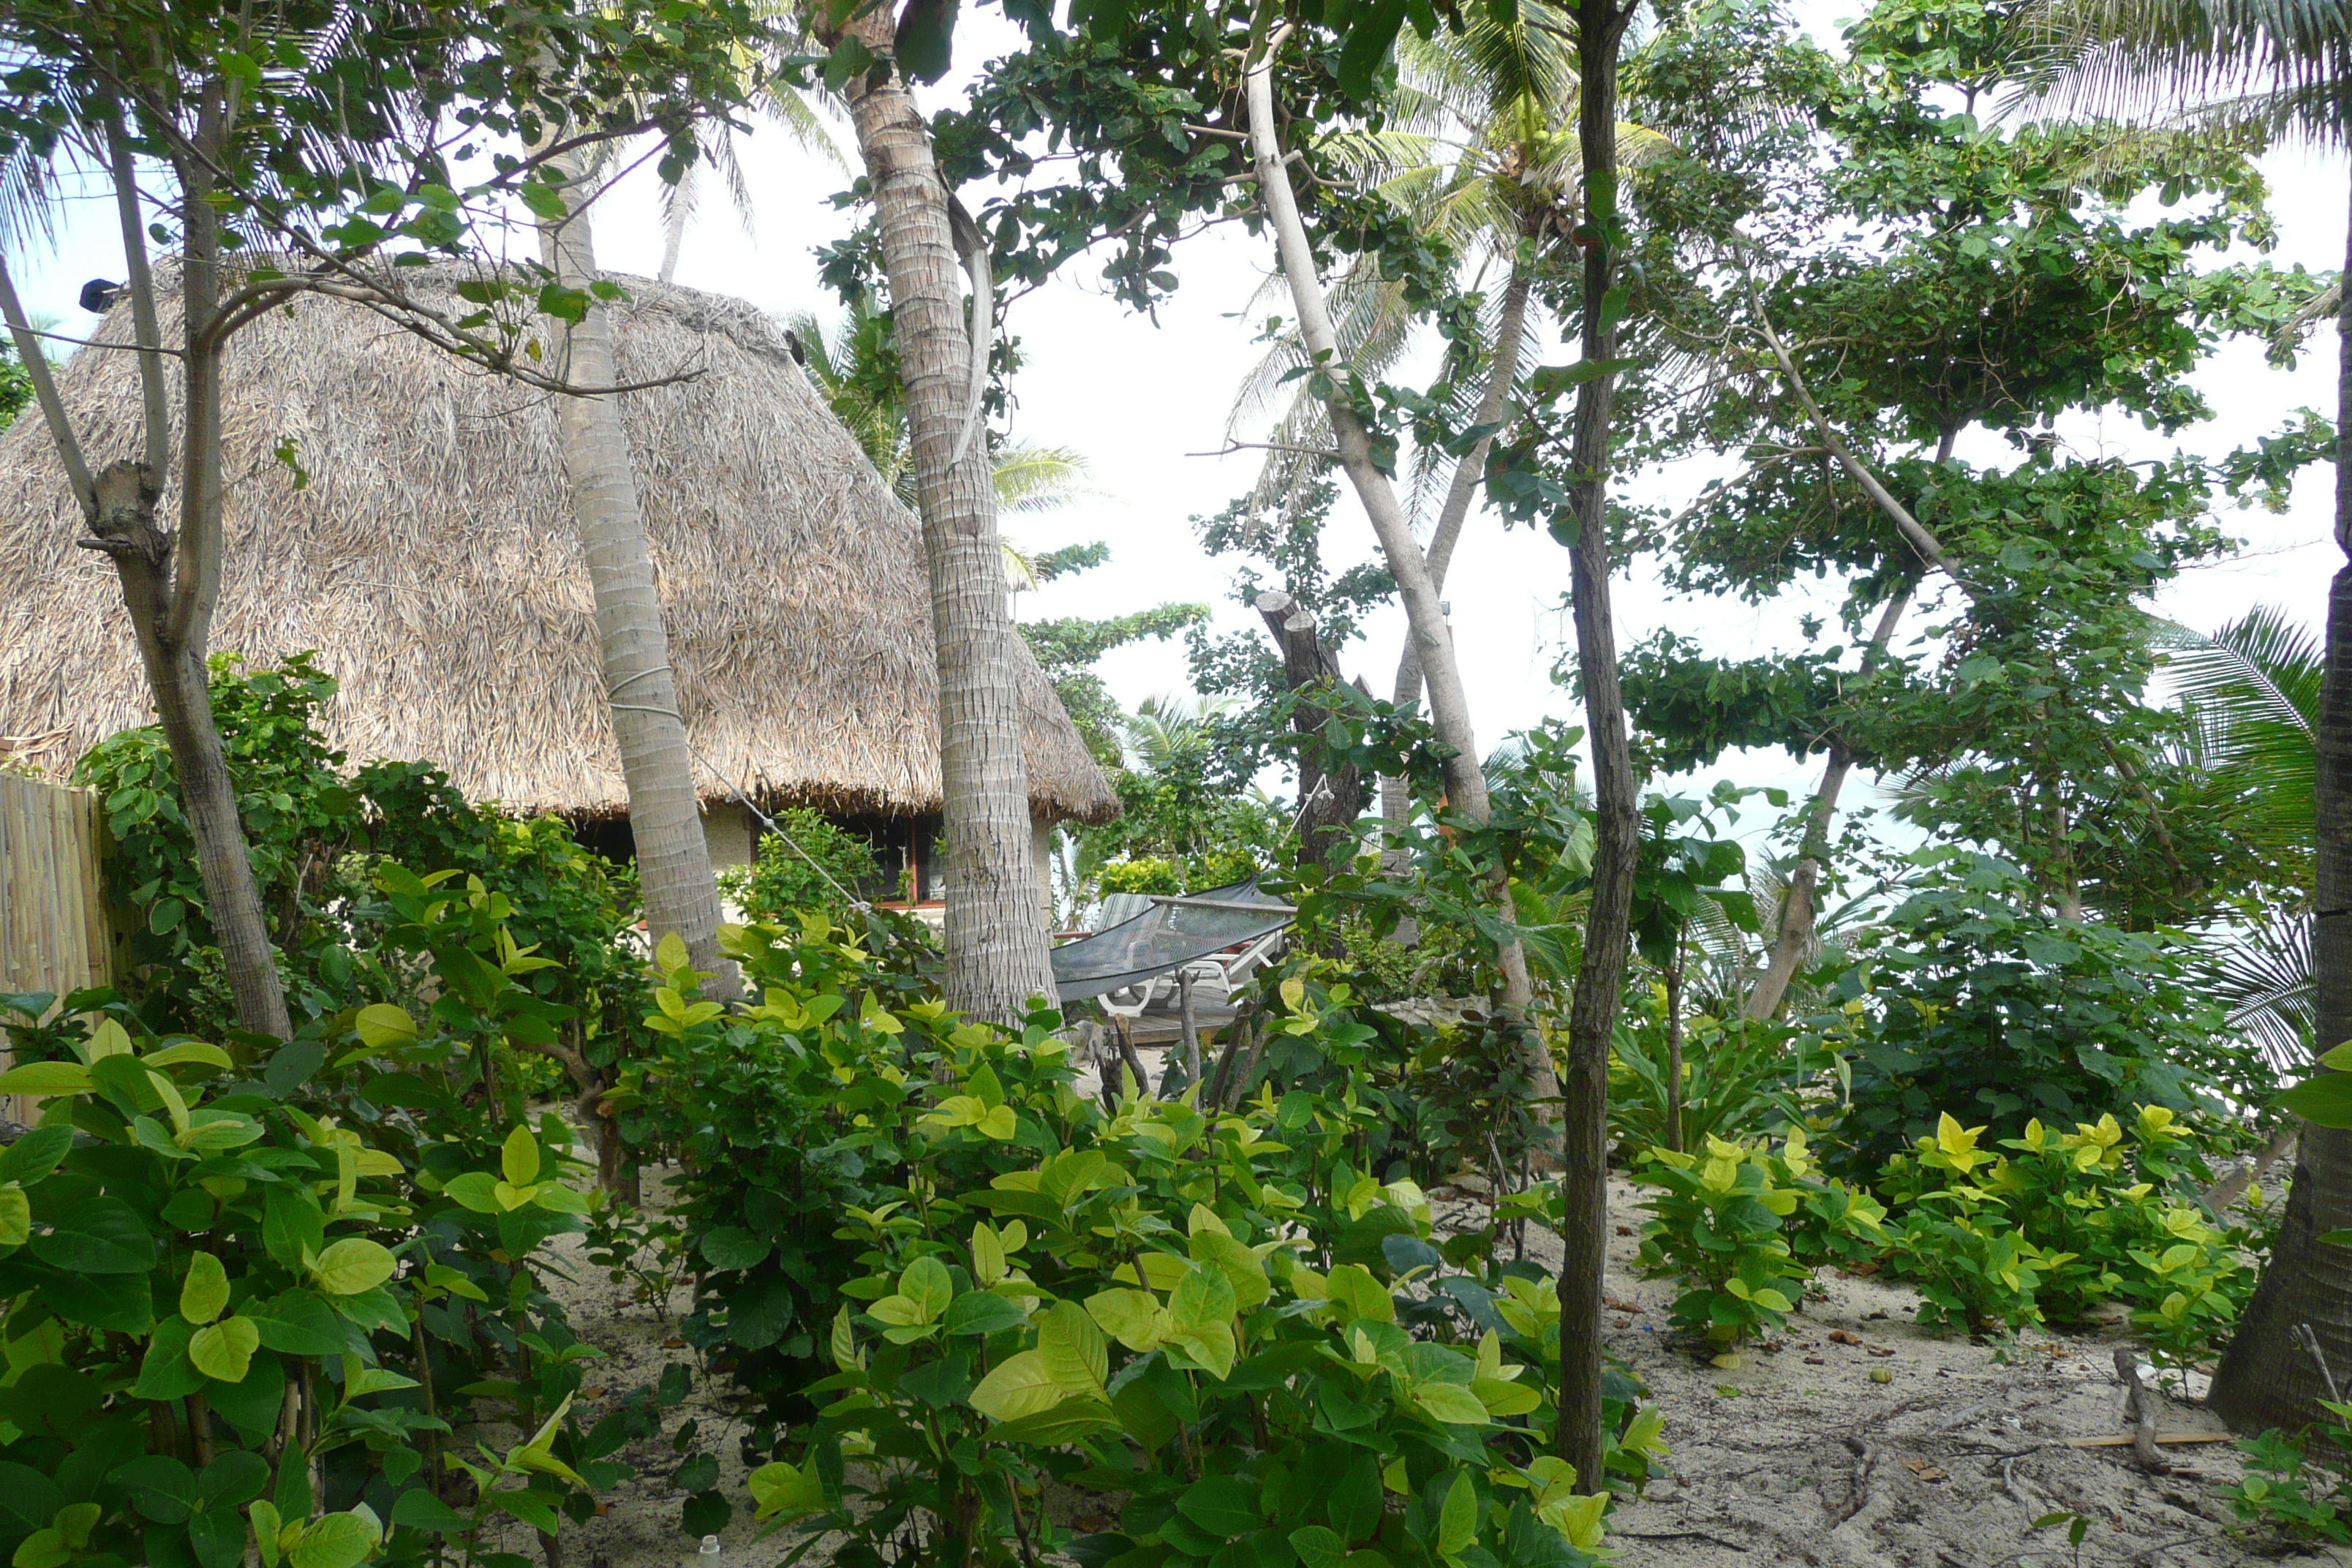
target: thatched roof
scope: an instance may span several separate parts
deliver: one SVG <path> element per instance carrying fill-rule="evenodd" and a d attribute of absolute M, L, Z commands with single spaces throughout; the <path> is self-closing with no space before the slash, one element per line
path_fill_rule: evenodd
<path fill-rule="evenodd" d="M 583 816 L 621 814 L 626 796 L 604 699 L 587 579 L 549 399 L 523 385 L 469 368 L 351 303 L 314 298 L 251 326 L 235 342 L 226 381 L 226 568 L 212 645 L 260 659 L 311 648 L 342 685 L 327 729 L 352 757 L 422 758 L 443 764 L 469 796 Z M 803 377 L 776 325 L 747 302 L 630 279 L 631 301 L 611 308 L 623 382 L 697 371 L 695 379 L 627 395 L 624 403 L 691 745 L 761 804 L 893 814 L 937 811 L 940 801 L 936 676 L 920 531 Z M 0 438 L 0 734 L 56 773 L 111 731 L 152 721 L 152 707 L 110 563 L 73 543 L 82 528 L 43 421 L 31 411 Z M 1024 647 L 1020 662 L 1033 805 L 1055 818 L 1108 819 L 1117 799 Z M 136 368 L 131 354 L 83 348 L 62 373 L 94 467 L 135 450 Z M 129 342 L 128 308 L 119 304 L 94 338 Z M 289 438 L 310 480 L 302 490 L 273 450 Z M 701 768 L 705 801 L 732 797 Z"/>

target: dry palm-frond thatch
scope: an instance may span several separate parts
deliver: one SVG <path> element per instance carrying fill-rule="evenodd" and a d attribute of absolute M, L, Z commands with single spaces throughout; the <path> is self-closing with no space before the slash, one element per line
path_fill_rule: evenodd
<path fill-rule="evenodd" d="M 342 684 L 327 729 L 352 757 L 420 758 L 440 763 L 470 796 L 583 817 L 622 814 L 626 797 L 602 685 L 592 598 L 549 397 L 454 359 L 353 304 L 313 296 L 247 329 L 230 354 L 225 400 L 227 561 L 212 645 L 259 660 L 310 648 Z M 703 799 L 751 798 L 843 812 L 917 815 L 940 807 L 936 670 L 920 531 L 803 376 L 777 326 L 749 303 L 645 280 L 624 279 L 631 299 L 610 308 L 622 384 L 678 379 L 622 399 Z M 110 564 L 74 544 L 81 524 L 41 419 L 28 416 L 0 438 L 0 735 L 55 737 L 34 758 L 57 772 L 110 732 L 152 721 L 152 706 Z M 1051 818 L 1108 819 L 1117 800 L 1024 647 L 1019 654 L 1033 807 Z M 83 349 L 60 378 L 95 466 L 136 449 L 137 373 L 131 355 Z M 469 273 L 448 268 L 402 278 L 434 304 L 466 313 L 450 290 Z M 109 320 L 96 339 L 129 342 L 129 321 Z"/>

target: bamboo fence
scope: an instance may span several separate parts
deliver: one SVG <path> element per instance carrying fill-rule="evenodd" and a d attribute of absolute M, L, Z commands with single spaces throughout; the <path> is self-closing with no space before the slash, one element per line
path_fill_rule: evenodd
<path fill-rule="evenodd" d="M 106 836 L 98 801 L 90 793 L 0 772 L 0 993 L 47 992 L 61 996 L 77 989 L 110 982 L 113 936 L 103 896 L 101 861 Z M 21 1119 L 25 1108 L 0 1099 L 0 1105 Z"/>

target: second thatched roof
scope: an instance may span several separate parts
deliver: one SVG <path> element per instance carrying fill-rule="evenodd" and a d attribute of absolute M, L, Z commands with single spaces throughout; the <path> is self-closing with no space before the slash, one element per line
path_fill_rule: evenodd
<path fill-rule="evenodd" d="M 249 327 L 236 340 L 226 381 L 226 565 L 212 645 L 259 660 L 311 648 L 342 685 L 326 728 L 352 756 L 434 760 L 472 797 L 585 817 L 623 814 L 626 797 L 604 695 L 591 594 L 549 397 L 469 367 L 352 303 L 314 297 Z M 936 667 L 920 531 L 809 384 L 777 326 L 750 303 L 647 280 L 624 279 L 631 299 L 609 308 L 622 382 L 692 376 L 622 398 L 701 795 L 850 813 L 920 814 L 940 807 Z M 30 411 L 0 439 L 0 734 L 55 773 L 113 731 L 152 722 L 152 707 L 110 563 L 74 545 L 81 524 L 42 419 Z M 1118 800 L 1024 647 L 1019 655 L 1032 807 L 1053 819 L 1108 820 Z M 139 394 L 131 355 L 83 348 L 61 376 L 94 467 L 133 451 Z M 119 305 L 94 337 L 129 342 L 128 309 Z M 428 272 L 420 290 L 445 294 L 467 273 Z M 287 441 L 309 484 L 274 454 Z"/>

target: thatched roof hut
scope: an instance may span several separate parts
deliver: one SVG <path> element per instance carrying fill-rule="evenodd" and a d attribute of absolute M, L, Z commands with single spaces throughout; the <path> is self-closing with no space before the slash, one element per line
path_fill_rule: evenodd
<path fill-rule="evenodd" d="M 226 568 L 212 645 L 261 658 L 312 648 L 342 685 L 328 730 L 349 754 L 435 760 L 472 797 L 591 819 L 625 813 L 625 793 L 604 698 L 588 582 L 549 398 L 461 363 L 352 303 L 310 298 L 246 330 L 228 362 L 226 393 Z M 732 799 L 719 775 L 760 801 L 870 817 L 925 816 L 940 808 L 936 675 L 920 533 L 797 366 L 780 329 L 747 302 L 630 279 L 630 301 L 612 307 L 619 372 L 625 383 L 691 372 L 693 378 L 625 395 L 625 407 L 683 704 L 706 804 Z M 110 731 L 152 721 L 152 712 L 110 563 L 73 543 L 82 528 L 43 421 L 30 412 L 0 438 L 0 735 L 55 773 Z M 1117 812 L 1116 797 L 1025 649 L 1022 666 L 1033 810 L 1041 820 L 1104 820 Z M 131 354 L 84 348 L 61 376 L 95 464 L 132 450 L 137 371 Z M 119 305 L 94 337 L 129 342 L 128 307 Z M 273 455 L 288 440 L 309 483 Z M 437 272 L 423 287 L 446 292 L 459 275 Z"/>

